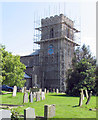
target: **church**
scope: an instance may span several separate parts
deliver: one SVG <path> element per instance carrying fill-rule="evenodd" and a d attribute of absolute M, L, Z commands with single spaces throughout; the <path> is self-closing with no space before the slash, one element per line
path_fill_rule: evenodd
<path fill-rule="evenodd" d="M 66 72 L 71 66 L 74 53 L 75 46 L 78 46 L 79 44 L 75 42 L 75 39 L 74 34 L 79 32 L 78 30 L 74 28 L 74 22 L 63 14 L 59 14 L 61 15 L 57 15 L 44 18 L 46 19 L 41 19 L 41 27 L 37 28 L 36 29 L 36 30 L 41 31 L 41 39 L 40 39 L 34 43 L 38 44 L 40 47 L 41 48 L 37 50 L 31 54 L 26 56 L 21 56 L 21 61 L 26 67 L 25 74 L 26 84 L 25 84 L 28 90 L 31 87 L 36 87 L 44 89 L 45 88 L 50 89 L 54 89 L 58 88 L 60 92 L 66 91 Z"/>

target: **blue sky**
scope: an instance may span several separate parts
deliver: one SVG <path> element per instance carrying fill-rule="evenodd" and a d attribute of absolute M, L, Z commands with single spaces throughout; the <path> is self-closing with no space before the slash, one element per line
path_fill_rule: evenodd
<path fill-rule="evenodd" d="M 0 2 L 0 25 L 2 26 L 0 29 L 0 39 L 1 43 L 5 45 L 7 50 L 11 52 L 16 55 L 16 54 L 23 55 L 29 54 L 33 52 L 34 47 L 35 47 L 33 43 L 34 33 L 34 26 L 38 27 L 40 24 L 40 19 L 42 18 L 49 17 L 49 16 L 61 13 L 63 13 L 68 17 L 72 19 L 75 23 L 76 28 L 80 29 L 81 33 L 80 34 L 81 42 L 81 46 L 84 42 L 87 45 L 89 45 L 92 53 L 96 56 L 96 2 L 92 0 L 91 2 L 85 1 L 87 2 Z M 37 21 L 35 25 L 34 22 L 34 21 Z"/>

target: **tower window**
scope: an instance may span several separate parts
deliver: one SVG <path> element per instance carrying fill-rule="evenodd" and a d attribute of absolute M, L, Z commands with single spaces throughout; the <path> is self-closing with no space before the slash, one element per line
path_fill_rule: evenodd
<path fill-rule="evenodd" d="M 54 32 L 53 28 L 51 28 L 50 33 L 50 38 L 53 38 L 54 36 Z"/>
<path fill-rule="evenodd" d="M 67 27 L 66 29 L 67 36 L 69 39 L 70 31 Z"/>

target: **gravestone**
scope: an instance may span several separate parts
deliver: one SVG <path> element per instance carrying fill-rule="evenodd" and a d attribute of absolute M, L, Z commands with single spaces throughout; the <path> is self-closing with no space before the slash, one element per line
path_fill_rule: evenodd
<path fill-rule="evenodd" d="M 28 103 L 28 94 L 29 93 L 25 92 L 23 98 L 23 103 Z"/>
<path fill-rule="evenodd" d="M 89 91 L 85 90 L 85 94 L 87 99 L 88 99 L 88 92 Z"/>
<path fill-rule="evenodd" d="M 24 120 L 28 120 L 28 118 L 33 118 L 31 119 L 36 118 L 35 114 L 35 110 L 36 109 L 32 108 L 28 107 L 30 108 L 24 109 Z"/>
<path fill-rule="evenodd" d="M 11 120 L 11 112 L 12 111 L 8 110 L 1 109 L 0 112 L 0 120 L 5 120 L 6 119 Z"/>
<path fill-rule="evenodd" d="M 16 96 L 17 88 L 17 86 L 14 86 L 13 91 L 13 95 L 11 96 Z"/>
<path fill-rule="evenodd" d="M 81 89 L 80 94 L 79 106 L 82 106 L 83 102 L 83 89 Z"/>
<path fill-rule="evenodd" d="M 47 90 L 47 93 L 49 93 L 49 90 Z"/>
<path fill-rule="evenodd" d="M 56 88 L 56 94 L 60 93 L 59 92 L 58 88 L 57 90 Z"/>
<path fill-rule="evenodd" d="M 24 86 L 22 89 L 22 93 L 24 93 Z"/>
<path fill-rule="evenodd" d="M 42 92 L 41 97 L 43 101 L 45 98 L 45 92 Z"/>
<path fill-rule="evenodd" d="M 89 103 L 92 95 L 92 91 L 90 91 L 86 104 L 87 106 Z"/>
<path fill-rule="evenodd" d="M 36 98 L 36 92 L 33 92 L 33 98 Z"/>
<path fill-rule="evenodd" d="M 40 95 L 42 93 L 42 89 L 39 89 Z"/>
<path fill-rule="evenodd" d="M 24 87 L 24 94 L 26 91 L 26 87 Z"/>
<path fill-rule="evenodd" d="M 40 92 L 36 92 L 36 101 L 40 101 Z"/>
<path fill-rule="evenodd" d="M 32 91 L 29 96 L 29 100 L 32 104 L 33 102 L 33 96 Z"/>
<path fill-rule="evenodd" d="M 55 89 L 53 89 L 53 93 L 55 93 Z"/>
<path fill-rule="evenodd" d="M 44 90 L 45 94 L 46 92 L 46 87 Z"/>
<path fill-rule="evenodd" d="M 51 118 L 55 116 L 55 105 L 54 104 L 52 105 L 44 105 L 44 118 Z"/>

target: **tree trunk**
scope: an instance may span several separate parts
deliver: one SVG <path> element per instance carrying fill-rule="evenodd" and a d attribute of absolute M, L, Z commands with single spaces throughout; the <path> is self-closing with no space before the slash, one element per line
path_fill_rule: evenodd
<path fill-rule="evenodd" d="M 79 106 L 82 106 L 83 102 L 83 89 L 81 89 L 80 95 Z"/>
<path fill-rule="evenodd" d="M 88 99 L 88 92 L 89 91 L 85 90 L 85 94 L 87 99 Z"/>

